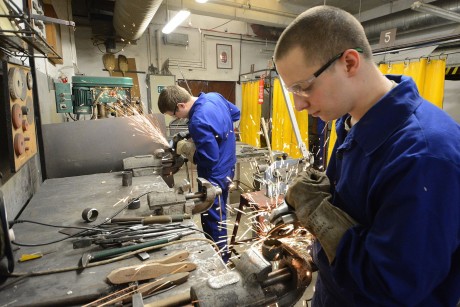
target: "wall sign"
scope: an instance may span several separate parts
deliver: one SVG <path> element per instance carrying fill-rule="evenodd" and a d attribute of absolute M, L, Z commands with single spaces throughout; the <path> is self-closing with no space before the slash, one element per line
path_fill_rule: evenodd
<path fill-rule="evenodd" d="M 395 42 L 396 31 L 397 29 L 396 28 L 392 28 L 392 29 L 385 30 L 380 33 L 380 40 L 379 42 L 380 46 L 385 47 L 389 47 L 394 46 Z"/>
<path fill-rule="evenodd" d="M 216 44 L 216 52 L 217 64 L 217 68 L 222 69 L 232 69 L 232 45 Z"/>

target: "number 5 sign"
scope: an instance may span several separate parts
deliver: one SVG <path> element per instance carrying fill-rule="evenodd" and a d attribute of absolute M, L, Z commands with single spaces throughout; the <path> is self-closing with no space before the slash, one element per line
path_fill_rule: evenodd
<path fill-rule="evenodd" d="M 396 28 L 392 28 L 392 29 L 382 31 L 380 35 L 380 40 L 379 42 L 380 46 L 385 47 L 389 47 L 394 45 L 395 44 Z"/>

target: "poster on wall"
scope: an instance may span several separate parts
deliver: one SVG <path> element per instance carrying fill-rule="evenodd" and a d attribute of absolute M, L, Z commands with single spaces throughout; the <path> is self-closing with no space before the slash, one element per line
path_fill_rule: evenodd
<path fill-rule="evenodd" d="M 217 68 L 222 69 L 232 69 L 232 45 L 218 44 L 216 44 L 217 62 Z"/>

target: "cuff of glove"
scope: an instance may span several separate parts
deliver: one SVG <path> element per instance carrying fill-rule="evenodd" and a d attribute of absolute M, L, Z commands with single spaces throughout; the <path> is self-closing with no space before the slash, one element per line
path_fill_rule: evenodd
<path fill-rule="evenodd" d="M 358 224 L 347 213 L 329 203 L 327 199 L 325 199 L 320 204 L 309 216 L 301 220 L 301 222 L 305 228 L 311 232 L 319 241 L 328 258 L 330 264 L 334 261 L 337 247 L 345 232 L 352 227 Z"/>

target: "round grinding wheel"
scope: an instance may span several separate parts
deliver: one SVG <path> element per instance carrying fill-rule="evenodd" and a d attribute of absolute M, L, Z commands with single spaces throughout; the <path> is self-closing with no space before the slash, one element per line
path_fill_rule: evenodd
<path fill-rule="evenodd" d="M 32 89 L 33 85 L 33 80 L 31 72 L 27 72 L 27 77 L 26 75 L 27 82 L 27 86 L 29 90 Z"/>
<path fill-rule="evenodd" d="M 18 99 L 25 100 L 27 92 L 26 83 L 26 79 L 25 75 L 24 70 L 23 70 L 19 68 L 15 67 L 9 69 L 8 78 L 8 83 L 10 95 L 13 99 Z"/>
<path fill-rule="evenodd" d="M 22 121 L 22 128 L 23 132 L 25 132 L 29 130 L 29 124 L 27 120 L 25 119 L 23 120 Z"/>
<path fill-rule="evenodd" d="M 27 114 L 27 121 L 30 123 L 28 124 L 33 124 L 34 122 L 33 102 L 32 98 L 29 95 L 26 100 Z"/>
<path fill-rule="evenodd" d="M 19 104 L 15 103 L 12 107 L 11 115 L 12 117 L 12 122 L 14 129 L 17 129 L 21 127 L 22 125 L 22 110 Z"/>
<path fill-rule="evenodd" d="M 17 156 L 21 156 L 25 151 L 25 145 L 24 138 L 23 134 L 18 133 L 18 134 L 15 135 L 14 140 L 14 149 Z"/>

